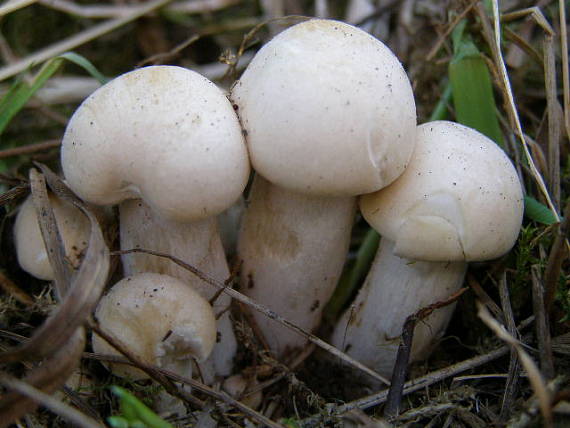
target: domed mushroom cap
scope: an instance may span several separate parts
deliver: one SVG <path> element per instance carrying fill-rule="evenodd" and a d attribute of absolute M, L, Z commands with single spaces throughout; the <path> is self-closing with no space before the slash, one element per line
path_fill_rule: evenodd
<path fill-rule="evenodd" d="M 37 278 L 50 281 L 54 279 L 54 273 L 49 261 L 32 198 L 28 197 L 20 207 L 14 226 L 14 240 L 18 261 L 22 269 Z M 64 244 L 66 257 L 74 268 L 78 267 L 82 259 L 83 254 L 89 242 L 90 228 L 89 220 L 78 208 L 51 195 L 49 197 L 57 224 Z"/>
<path fill-rule="evenodd" d="M 225 94 L 206 78 L 187 69 L 171 66 L 154 66 L 140 69 L 122 75 L 100 88 L 84 101 L 72 117 L 65 132 L 62 149 L 62 166 L 68 185 L 83 199 L 99 205 L 116 204 L 125 199 L 142 198 L 159 214 L 172 220 L 191 221 L 218 214 L 234 202 L 242 193 L 249 175 L 249 160 L 238 119 Z"/>
<path fill-rule="evenodd" d="M 125 278 L 114 285 L 107 295 L 102 298 L 96 310 L 96 317 L 102 330 L 112 334 L 132 352 L 148 363 L 173 370 L 182 375 L 191 371 L 192 357 L 202 360 L 207 358 L 213 349 L 216 339 L 216 321 L 211 305 L 186 283 L 174 277 L 152 273 L 144 273 Z M 147 378 L 145 374 L 134 368 L 120 364 L 110 365 L 114 374 L 135 379 Z M 118 355 L 116 351 L 102 339 L 94 334 L 93 347 L 96 353 Z"/>
<path fill-rule="evenodd" d="M 247 141 L 253 167 L 272 183 L 303 193 L 336 196 L 352 196 L 377 190 L 387 185 L 402 173 L 410 158 L 415 140 L 416 114 L 411 85 L 399 61 L 384 44 L 358 28 L 337 21 L 313 19 L 294 26 L 282 32 L 261 48 L 231 91 L 231 99 L 237 105 L 242 124 L 247 133 Z"/>
<path fill-rule="evenodd" d="M 448 121 L 439 121 L 424 124 L 418 127 L 416 148 L 408 167 L 401 177 L 385 189 L 362 197 L 360 205 L 364 217 L 382 235 L 395 242 L 394 253 L 399 256 L 417 260 L 434 261 L 481 261 L 496 258 L 508 252 L 515 243 L 521 226 L 523 211 L 523 198 L 521 184 L 512 163 L 503 151 L 492 141 L 473 129 Z"/>

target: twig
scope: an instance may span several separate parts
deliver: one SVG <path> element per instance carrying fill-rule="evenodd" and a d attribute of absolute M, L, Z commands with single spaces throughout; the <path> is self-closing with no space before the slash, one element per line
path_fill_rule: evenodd
<path fill-rule="evenodd" d="M 22 146 L 10 149 L 0 150 L 0 159 L 27 154 L 33 153 L 46 150 L 57 147 L 61 145 L 61 140 L 50 140 L 45 142 L 27 145 Z"/>
<path fill-rule="evenodd" d="M 435 383 L 439 382 L 463 372 L 477 367 L 499 358 L 507 354 L 509 350 L 509 346 L 503 346 L 492 351 L 455 364 L 427 374 L 427 375 L 408 381 L 404 386 L 403 396 L 425 388 Z M 367 409 L 383 403 L 386 401 L 388 394 L 388 389 L 376 393 L 339 406 L 331 406 L 327 414 L 332 417 L 337 417 L 353 409 Z M 300 421 L 300 426 L 307 427 L 321 426 L 324 415 L 315 415 Z M 529 325 L 534 321 L 534 317 L 529 317 L 520 323 L 519 330 L 524 328 Z"/>
<path fill-rule="evenodd" d="M 546 312 L 544 302 L 544 292 L 540 278 L 540 274 L 537 266 L 531 266 L 532 284 L 533 306 L 536 322 L 536 329 L 542 374 L 548 379 L 554 378 L 554 366 L 548 313 Z"/>
<path fill-rule="evenodd" d="M 384 412 L 384 416 L 389 417 L 394 417 L 398 415 L 400 407 L 405 380 L 407 376 L 408 367 L 410 354 L 412 346 L 414 331 L 416 324 L 430 315 L 436 310 L 449 305 L 457 301 L 462 294 L 466 292 L 469 288 L 462 288 L 448 298 L 443 301 L 440 301 L 420 309 L 415 313 L 407 317 L 402 329 L 402 333 L 394 367 L 390 387 Z"/>
<path fill-rule="evenodd" d="M 486 292 L 481 286 L 477 280 L 472 274 L 467 274 L 467 283 L 475 293 L 477 297 L 493 314 L 497 318 L 502 322 L 505 322 L 503 313 L 501 309 Z"/>
<path fill-rule="evenodd" d="M 435 45 L 430 50 L 426 57 L 426 61 L 431 61 L 437 53 L 445 41 L 449 36 L 453 30 L 459 23 L 473 8 L 480 0 L 474 0 L 457 16 L 456 16 L 452 23 L 450 23 L 444 32 L 439 38 Z"/>
<path fill-rule="evenodd" d="M 150 250 L 137 248 L 127 250 L 117 251 L 112 254 L 117 255 L 136 253 L 144 253 L 168 259 L 197 276 L 201 280 L 219 289 L 223 289 L 225 293 L 234 299 L 249 306 L 273 320 L 294 331 L 328 352 L 367 374 L 372 377 L 388 385 L 391 383 L 382 376 L 352 358 L 314 335 L 305 331 L 282 317 L 276 313 L 257 303 L 248 297 L 212 278 L 199 270 L 177 258 L 170 255 Z"/>
<path fill-rule="evenodd" d="M 80 46 L 105 34 L 113 31 L 138 18 L 164 6 L 174 0 L 155 0 L 138 7 L 127 16 L 110 20 L 94 26 L 86 30 L 38 51 L 14 63 L 0 69 L 0 81 L 13 76 L 27 69 L 32 66 L 37 65 L 49 59 Z"/>
<path fill-rule="evenodd" d="M 80 412 L 57 399 L 52 396 L 41 391 L 28 384 L 5 373 L 0 373 L 0 383 L 6 387 L 30 398 L 42 406 L 47 408 L 72 424 L 82 428 L 102 428 L 103 426 L 88 416 Z"/>

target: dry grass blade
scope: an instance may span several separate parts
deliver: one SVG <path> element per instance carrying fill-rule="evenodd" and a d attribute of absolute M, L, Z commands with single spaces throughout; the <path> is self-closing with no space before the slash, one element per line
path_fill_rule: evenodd
<path fill-rule="evenodd" d="M 534 362 L 524 350 L 519 341 L 513 337 L 492 317 L 487 309 L 481 303 L 477 302 L 479 318 L 502 340 L 506 342 L 516 350 L 522 365 L 525 369 L 532 387 L 540 403 L 540 409 L 544 419 L 545 427 L 553 427 L 553 419 L 551 407 L 551 398 L 539 370 Z"/>
<path fill-rule="evenodd" d="M 570 139 L 570 84 L 568 52 L 567 27 L 566 18 L 565 0 L 559 0 L 559 13 L 560 27 L 561 49 L 562 66 L 563 88 L 564 110 L 564 119 L 566 131 L 566 137 Z"/>
<path fill-rule="evenodd" d="M 242 303 L 265 315 L 269 318 L 277 322 L 303 336 L 308 340 L 341 360 L 389 386 L 390 382 L 379 374 L 312 334 L 305 331 L 289 321 L 285 319 L 273 311 L 255 302 L 248 297 L 229 287 L 223 283 L 214 279 L 190 265 L 177 258 L 167 254 L 140 248 L 114 252 L 117 254 L 143 253 L 166 258 L 192 273 L 205 282 L 221 290 L 237 301 Z"/>
<path fill-rule="evenodd" d="M 66 338 L 66 342 L 54 353 L 43 361 L 41 365 L 31 371 L 24 379 L 25 382 L 33 387 L 49 393 L 61 388 L 67 379 L 78 366 L 85 344 L 85 332 L 83 328 L 77 328 L 74 333 Z M 3 395 L 0 401 L 0 428 L 7 426 L 27 413 L 33 411 L 40 403 L 18 388 L 18 392 L 10 392 Z M 6 379 L 5 375 L 0 377 Z"/>
<path fill-rule="evenodd" d="M 0 8 L 0 18 L 8 14 L 28 6 L 32 4 L 37 2 L 39 0 L 11 0 L 13 1 L 8 1 L 3 4 Z"/>
<path fill-rule="evenodd" d="M 164 6 L 173 0 L 156 0 L 149 3 L 145 3 L 138 7 L 127 16 L 110 20 L 94 26 L 86 30 L 38 51 L 21 60 L 0 69 L 0 81 L 6 79 L 26 70 L 32 66 L 40 64 L 49 59 L 76 48 L 103 35 L 113 31 L 140 17 Z"/>
<path fill-rule="evenodd" d="M 505 96 L 508 102 L 509 113 L 516 129 L 516 134 L 520 141 L 532 174 L 550 209 L 558 222 L 560 218 L 550 196 L 543 179 L 535 164 L 530 152 L 528 145 L 525 139 L 515 102 L 513 93 L 504 60 L 501 53 L 501 33 L 500 16 L 498 0 L 492 0 L 493 8 L 494 40 L 494 44 L 491 46 L 496 64 L 500 74 L 505 93 Z M 541 19 L 538 23 L 544 25 Z M 549 26 L 542 26 L 546 30 Z M 531 12 L 536 14 L 535 9 Z M 538 16 L 543 16 L 539 12 Z"/>
<path fill-rule="evenodd" d="M 136 10 L 137 6 L 122 3 L 113 5 L 82 5 L 75 2 L 64 0 L 34 0 L 45 6 L 76 16 L 84 18 L 114 18 L 126 16 Z M 239 0 L 187 0 L 177 2 L 173 4 L 168 8 L 170 11 L 184 13 L 188 14 L 206 12 L 210 12 L 228 7 L 239 2 Z"/>
<path fill-rule="evenodd" d="M 44 167 L 44 171 L 56 196 L 74 201 L 88 218 L 91 225 L 91 231 L 89 243 L 84 260 L 76 273 L 62 278 L 67 283 L 61 287 L 68 290 L 59 306 L 34 333 L 30 340 L 14 349 L 0 354 L 0 362 L 11 362 L 48 357 L 62 347 L 73 334 L 78 327 L 82 325 L 97 303 L 105 285 L 109 270 L 109 252 L 96 218 L 78 201 L 71 194 L 60 179 Z M 53 235 L 47 235 L 50 242 L 46 242 L 46 248 L 54 248 Z M 46 227 L 44 218 L 40 218 L 40 226 L 42 230 Z M 49 201 L 44 201 L 47 205 L 42 206 L 42 210 L 50 210 Z M 56 252 L 64 254 L 64 249 Z"/>
<path fill-rule="evenodd" d="M 544 54 L 544 70 L 548 117 L 548 152 L 549 178 L 550 190 L 553 196 L 554 202 L 559 209 L 561 200 L 560 177 L 560 131 L 561 127 L 559 121 L 557 92 L 556 69 L 554 47 L 554 38 L 548 34 L 544 36 L 543 48 Z"/>
<path fill-rule="evenodd" d="M 54 279 L 55 289 L 60 302 L 67 293 L 71 281 L 71 268 L 66 258 L 65 249 L 62 238 L 59 232 L 54 213 L 50 203 L 44 176 L 39 173 L 36 169 L 31 169 L 29 177 L 33 201 L 49 261 L 54 273 Z"/>
<path fill-rule="evenodd" d="M 544 296 L 544 291 L 540 277 L 539 267 L 533 266 L 531 270 L 532 282 L 533 308 L 536 321 L 536 329 L 542 374 L 548 379 L 554 378 L 554 362 L 552 352 L 549 317 L 545 309 Z"/>
<path fill-rule="evenodd" d="M 515 350 L 511 350 L 508 375 L 506 381 L 501 405 L 500 420 L 504 422 L 508 419 L 512 410 L 518 388 L 520 377 L 520 363 Z M 506 325 L 510 334 L 519 339 L 519 335 L 516 326 L 512 308 L 509 290 L 507 282 L 506 272 L 503 270 L 499 284 L 499 291 L 501 303 Z"/>
<path fill-rule="evenodd" d="M 554 301 L 558 285 L 563 262 L 568 256 L 567 247 L 564 245 L 568 231 L 570 211 L 570 201 L 569 199 L 563 212 L 564 214 L 564 219 L 559 225 L 554 227 L 554 242 L 551 248 L 547 264 L 544 275 L 545 291 L 545 308 L 547 312 L 550 312 L 552 305 Z"/>
<path fill-rule="evenodd" d="M 1 195 L 0 196 L 0 206 L 10 203 L 23 197 L 29 192 L 29 185 L 21 185 L 14 187 Z"/>

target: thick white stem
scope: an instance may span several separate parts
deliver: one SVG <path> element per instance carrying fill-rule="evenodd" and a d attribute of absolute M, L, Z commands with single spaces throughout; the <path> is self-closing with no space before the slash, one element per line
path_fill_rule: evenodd
<path fill-rule="evenodd" d="M 157 217 L 146 204 L 140 200 L 130 200 L 120 204 L 121 228 L 121 249 L 141 248 L 165 253 L 180 259 L 219 281 L 225 281 L 229 276 L 229 271 L 218 232 L 216 217 L 186 224 L 164 220 Z M 232 299 L 222 292 L 213 304 L 215 314 L 218 318 L 218 342 L 204 366 L 204 376 L 206 381 L 211 382 L 213 374 L 224 376 L 231 374 L 237 344 L 231 321 L 229 307 Z M 218 292 L 216 288 L 200 280 L 193 274 L 167 259 L 146 254 L 136 253 L 122 256 L 125 275 L 131 275 L 144 272 L 153 272 L 169 275 L 180 279 L 189 284 L 205 298 L 209 300 Z"/>
<path fill-rule="evenodd" d="M 395 256 L 392 251 L 394 243 L 387 239 L 383 238 L 370 271 L 355 301 L 338 322 L 332 336 L 331 343 L 352 357 L 386 377 L 390 377 L 395 361 L 403 325 L 407 317 L 421 308 L 446 299 L 462 286 L 467 266 L 466 262 L 429 262 L 413 261 Z M 411 361 L 418 360 L 426 357 L 432 345 L 444 332 L 453 312 L 455 305 L 450 305 L 436 310 L 427 318 L 416 325 L 411 353 Z"/>
<path fill-rule="evenodd" d="M 319 325 L 324 307 L 331 296 L 342 270 L 348 248 L 355 209 L 355 198 L 324 198 L 302 195 L 273 185 L 257 175 L 253 183 L 248 207 L 245 213 L 238 245 L 238 254 L 243 263 L 241 274 L 241 291 L 247 295 L 305 330 L 314 331 Z M 279 357 L 284 356 L 287 352 L 305 345 L 306 341 L 303 337 L 259 313 L 255 312 L 253 316 L 271 349 Z"/>

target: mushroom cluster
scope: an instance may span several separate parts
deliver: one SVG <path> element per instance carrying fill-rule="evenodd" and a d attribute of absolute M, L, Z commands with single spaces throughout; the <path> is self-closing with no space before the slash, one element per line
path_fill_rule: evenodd
<path fill-rule="evenodd" d="M 69 122 L 63 140 L 61 162 L 67 184 L 80 198 L 95 205 L 119 205 L 121 250 L 144 249 L 174 256 L 223 283 L 230 275 L 215 217 L 241 198 L 250 176 L 250 163 L 256 171 L 239 231 L 237 257 L 241 262 L 240 291 L 308 332 L 315 332 L 345 263 L 359 195 L 362 215 L 382 236 L 381 245 L 368 277 L 350 309 L 342 315 L 329 339 L 335 346 L 387 377 L 394 365 L 398 337 L 406 317 L 421 308 L 450 296 L 463 282 L 467 262 L 492 259 L 507 253 L 515 243 L 522 219 L 522 187 L 511 161 L 494 143 L 476 131 L 448 121 L 417 125 L 413 89 L 400 62 L 384 44 L 357 27 L 331 20 L 313 19 L 286 29 L 261 48 L 227 96 L 209 80 L 192 71 L 172 66 L 150 66 L 124 74 L 101 87 L 83 102 Z M 233 372 L 237 345 L 229 298 L 168 259 L 149 254 L 131 253 L 122 256 L 124 278 L 102 299 L 96 313 L 101 328 L 147 362 L 188 377 L 197 363 L 207 384 L 226 377 L 226 389 L 240 396 L 248 383 Z M 287 359 L 306 345 L 305 338 L 257 312 L 252 317 L 270 350 L 278 359 Z M 411 358 L 423 357 L 451 318 L 452 306 L 437 311 L 416 331 Z M 85 247 L 85 236 L 72 237 L 65 226 L 82 229 L 74 220 L 60 220 L 68 255 Z M 37 227 L 37 221 L 27 201 L 16 220 L 16 236 Z M 141 372 L 120 364 L 108 366 L 118 375 L 142 378 Z M 74 218 L 68 208 L 54 200 L 56 218 Z M 95 336 L 93 346 L 96 352 L 116 353 L 109 345 Z M 18 256 L 23 268 L 30 271 L 26 248 L 18 244 Z M 49 279 L 49 262 L 36 269 L 41 278 Z"/>

